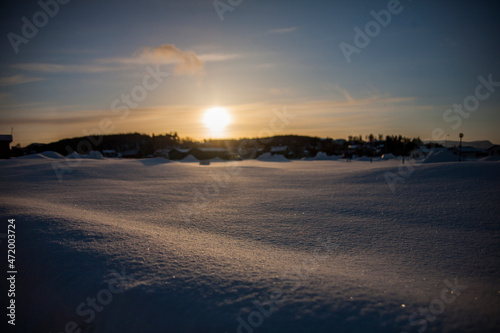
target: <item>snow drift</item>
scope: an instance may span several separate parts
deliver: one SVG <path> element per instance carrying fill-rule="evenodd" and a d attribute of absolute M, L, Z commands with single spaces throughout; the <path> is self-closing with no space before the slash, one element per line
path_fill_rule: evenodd
<path fill-rule="evenodd" d="M 101 152 L 97 151 L 91 151 L 87 154 L 80 154 L 76 152 L 73 152 L 67 156 L 66 157 L 66 158 L 79 159 L 103 159 L 103 156 Z"/>
<path fill-rule="evenodd" d="M 453 162 L 457 162 L 458 160 L 458 156 L 447 150 L 431 150 L 431 151 L 428 155 L 423 161 L 422 163 L 434 163 Z"/>
<path fill-rule="evenodd" d="M 65 157 L 60 154 L 56 152 L 52 151 L 47 151 L 37 154 L 32 154 L 19 157 L 16 158 L 18 159 L 62 159 Z"/>
<path fill-rule="evenodd" d="M 21 332 L 64 332 L 68 327 L 85 332 L 393 332 L 494 332 L 499 326 L 500 245 L 499 206 L 500 164 L 492 162 L 422 164 L 410 171 L 400 168 L 402 162 L 396 160 L 374 163 L 333 163 L 329 161 L 268 163 L 253 160 L 213 164 L 207 168 L 156 160 L 148 164 L 141 160 L 85 159 L 71 167 L 59 183 L 52 166 L 55 159 L 13 159 L 0 162 L 2 231 L 8 218 L 16 218 L 18 281 L 16 296 L 18 327 Z M 389 188 L 387 174 L 399 175 L 394 192 Z"/>
<path fill-rule="evenodd" d="M 196 159 L 193 155 L 189 155 L 187 156 L 181 160 L 180 161 L 180 162 L 185 163 L 197 163 L 199 162 L 198 159 Z"/>
<path fill-rule="evenodd" d="M 312 159 L 315 160 L 338 160 L 342 157 L 340 156 L 328 156 L 326 153 L 322 152 L 318 152 L 314 158 Z"/>

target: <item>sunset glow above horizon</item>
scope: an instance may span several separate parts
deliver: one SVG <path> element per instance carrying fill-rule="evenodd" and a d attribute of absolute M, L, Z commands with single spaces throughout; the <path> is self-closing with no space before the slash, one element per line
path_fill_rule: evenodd
<path fill-rule="evenodd" d="M 336 138 L 371 134 L 399 134 L 410 137 L 457 140 L 460 132 L 466 141 L 485 140 L 500 144 L 500 62 L 499 57 L 500 5 L 493 1 L 476 2 L 366 1 L 269 2 L 265 1 L 245 1 L 227 11 L 214 8 L 213 1 L 166 2 L 151 0 L 140 2 L 127 1 L 41 2 L 58 4 L 49 8 L 36 2 L 7 0 L 2 5 L 2 58 L 0 80 L 0 134 L 9 134 L 14 127 L 14 144 L 44 143 L 96 133 L 107 134 L 135 132 L 150 134 L 177 132 L 179 136 L 197 139 L 257 137 L 265 133 L 306 135 Z M 286 109 L 292 117 L 276 130 L 271 127 L 277 111 Z"/>

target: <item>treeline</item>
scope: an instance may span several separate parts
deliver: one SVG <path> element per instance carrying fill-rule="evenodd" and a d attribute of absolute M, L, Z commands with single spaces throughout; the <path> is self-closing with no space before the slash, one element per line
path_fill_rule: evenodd
<path fill-rule="evenodd" d="M 44 151 L 54 151 L 65 156 L 75 152 L 82 154 L 87 154 L 91 151 L 99 151 L 112 150 L 122 154 L 129 152 L 136 157 L 144 157 L 153 156 L 157 151 L 178 148 L 190 149 L 200 147 L 224 148 L 237 153 L 237 150 L 256 150 L 266 152 L 271 151 L 273 147 L 287 147 L 286 156 L 290 158 L 314 157 L 319 152 L 323 152 L 329 155 L 339 155 L 347 152 L 360 156 L 377 156 L 389 153 L 400 156 L 407 155 L 416 148 L 423 145 L 422 141 L 418 138 L 407 138 L 400 135 L 391 135 L 384 138 L 382 134 L 361 136 L 349 136 L 347 140 L 294 135 L 285 135 L 262 138 L 251 138 L 196 141 L 188 137 L 180 138 L 176 132 L 166 134 L 152 135 L 135 133 L 71 138 L 47 144 L 32 144 L 24 148 L 18 146 L 12 148 L 12 156 L 19 156 L 29 154 L 40 153 Z"/>
<path fill-rule="evenodd" d="M 38 153 L 46 151 L 54 151 L 65 156 L 75 152 L 82 154 L 87 154 L 91 151 L 115 150 L 116 152 L 123 153 L 129 151 L 137 151 L 140 156 L 147 156 L 153 154 L 156 150 L 161 149 L 178 146 L 182 143 L 176 132 L 162 135 L 149 135 L 136 133 L 128 134 L 121 134 L 81 137 L 66 139 L 47 144 L 31 144 L 24 148 L 18 147 L 13 147 L 12 152 L 12 156 L 17 156 Z"/>

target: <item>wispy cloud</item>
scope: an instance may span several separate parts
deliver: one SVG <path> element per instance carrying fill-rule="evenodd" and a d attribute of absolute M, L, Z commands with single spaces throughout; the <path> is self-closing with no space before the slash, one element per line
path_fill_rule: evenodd
<path fill-rule="evenodd" d="M 172 44 L 164 44 L 156 47 L 144 47 L 140 49 L 132 55 L 124 57 L 119 57 L 95 59 L 92 64 L 66 64 L 44 63 L 24 63 L 11 65 L 12 68 L 28 71 L 44 73 L 89 73 L 93 74 L 98 73 L 122 71 L 129 69 L 133 66 L 153 64 L 170 64 L 175 66 L 173 72 L 177 75 L 199 75 L 205 73 L 204 66 L 204 62 L 212 62 L 225 61 L 241 57 L 239 54 L 211 53 L 199 55 L 192 51 L 183 51 Z"/>
<path fill-rule="evenodd" d="M 351 96 L 348 91 L 342 88 L 338 85 L 335 85 L 334 88 L 340 92 L 341 92 L 343 96 L 347 99 L 348 102 L 355 102 L 355 101 Z"/>
<path fill-rule="evenodd" d="M 58 64 L 38 63 L 23 63 L 19 64 L 14 64 L 10 66 L 13 68 L 20 69 L 26 71 L 30 71 L 46 73 L 99 73 L 120 70 L 121 68 L 107 66 L 93 65 L 62 65 Z"/>
<path fill-rule="evenodd" d="M 5 77 L 1 77 L 0 80 L 0 86 L 7 86 L 18 85 L 26 83 L 40 81 L 44 80 L 43 78 L 33 77 L 29 77 L 22 75 L 12 75 L 14 76 Z"/>
<path fill-rule="evenodd" d="M 210 54 L 203 54 L 198 56 L 199 59 L 204 62 L 214 62 L 225 61 L 234 59 L 239 58 L 242 56 L 238 54 L 228 54 L 216 53 L 212 53 Z"/>
<path fill-rule="evenodd" d="M 268 34 L 283 34 L 292 32 L 297 30 L 299 28 L 297 27 L 290 27 L 286 28 L 275 29 L 268 31 Z"/>
<path fill-rule="evenodd" d="M 174 73 L 179 74 L 204 74 L 204 63 L 199 58 L 194 51 L 183 51 L 172 44 L 164 44 L 157 47 L 145 47 L 140 52 L 139 57 L 149 59 L 155 63 L 173 62 L 177 64 L 174 68 Z"/>
<path fill-rule="evenodd" d="M 78 124 L 83 127 L 82 125 L 97 121 L 102 118 L 102 114 L 95 112 L 92 115 L 89 111 L 86 115 L 51 115 L 35 116 L 15 117 L 6 119 L 10 124 L 17 125 L 49 125 L 53 126 L 62 125 Z"/>
<path fill-rule="evenodd" d="M 194 52 L 190 51 L 183 52 L 173 46 L 176 49 L 170 49 L 167 53 L 156 49 L 161 48 L 144 48 L 134 54 L 134 55 L 126 57 L 116 57 L 99 59 L 95 61 L 102 64 L 140 65 L 151 64 L 179 64 L 187 60 L 190 62 L 200 63 L 225 61 L 240 58 L 240 54 L 208 53 L 199 55 Z M 163 51 L 167 51 L 164 48 Z"/>

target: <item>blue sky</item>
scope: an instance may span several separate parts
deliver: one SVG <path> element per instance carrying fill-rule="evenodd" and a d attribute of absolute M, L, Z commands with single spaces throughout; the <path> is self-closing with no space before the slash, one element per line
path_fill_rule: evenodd
<path fill-rule="evenodd" d="M 482 99 L 475 98 L 479 76 L 494 82 L 500 82 L 500 6 L 494 1 L 333 1 L 294 1 L 220 0 L 227 6 L 232 3 L 232 10 L 225 11 L 221 22 L 212 0 L 184 1 L 71 1 L 58 5 L 58 12 L 44 23 L 40 5 L 35 2 L 9 0 L 2 3 L 1 18 L 0 132 L 7 133 L 14 127 L 14 143 L 49 142 L 63 138 L 81 136 L 92 131 L 104 134 L 131 132 L 155 134 L 177 131 L 181 137 L 189 136 L 198 139 L 213 137 L 254 137 L 265 134 L 301 134 L 336 138 L 373 133 L 398 134 L 426 139 L 441 138 L 456 139 L 462 131 L 467 141 L 486 139 L 500 144 L 500 87 L 480 88 Z M 372 31 L 369 44 L 351 55 L 348 63 L 340 46 L 342 42 L 355 46 L 355 26 L 365 33 L 366 25 L 375 20 L 371 13 L 380 11 L 395 8 L 388 25 Z M 202 122 L 204 111 L 213 106 L 226 107 L 233 121 L 223 131 L 213 134 Z M 17 54 L 9 37 L 15 34 L 23 38 L 23 16 L 32 24 L 34 15 L 40 20 L 37 34 L 17 46 Z M 139 99 L 133 100 L 127 111 L 115 109 L 126 104 L 121 101 L 122 95 L 130 95 L 134 89 Z M 145 81 L 151 89 L 144 90 L 144 80 L 152 70 L 163 73 L 159 83 L 150 78 Z M 465 101 L 470 102 L 474 111 L 446 111 Z M 276 127 L 272 120 L 277 112 L 291 115 Z M 41 0 L 53 7 L 56 0 Z"/>

